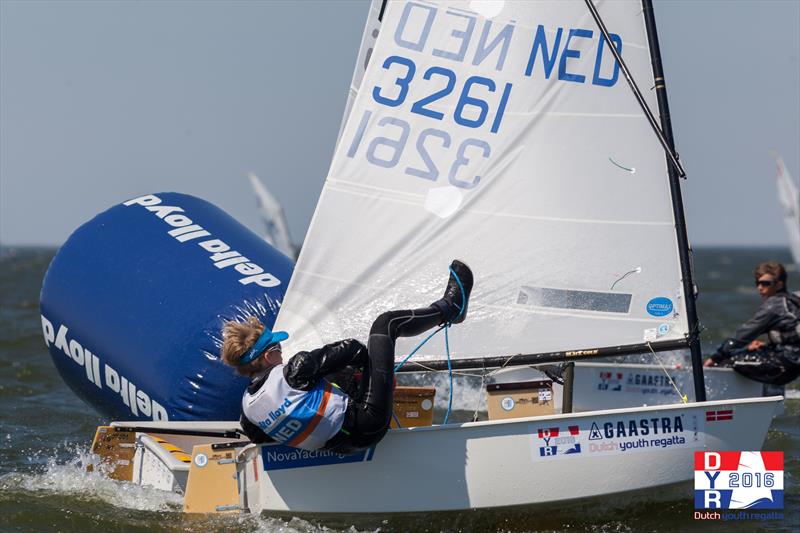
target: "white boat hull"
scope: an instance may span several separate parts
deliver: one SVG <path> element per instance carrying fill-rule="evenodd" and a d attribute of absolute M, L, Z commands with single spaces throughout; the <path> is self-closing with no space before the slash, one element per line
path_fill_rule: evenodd
<path fill-rule="evenodd" d="M 440 511 L 557 503 L 669 486 L 693 479 L 693 453 L 698 450 L 760 450 L 773 414 L 783 397 L 773 397 L 679 405 L 643 407 L 509 420 L 391 430 L 375 449 L 354 457 L 309 453 L 273 445 L 240 447 L 236 454 L 236 473 L 239 503 L 235 510 L 254 512 L 363 513 L 386 513 Z M 210 464 L 206 456 L 199 458 L 196 447 L 188 481 L 190 492 L 193 472 Z M 171 423 L 174 428 L 203 428 L 202 423 Z M 641 494 L 656 499 L 659 490 Z M 220 505 L 215 510 L 232 510 L 231 505 Z M 338 464 L 315 464 L 334 461 Z"/>
<path fill-rule="evenodd" d="M 264 471 L 264 457 L 270 447 L 265 447 L 255 459 L 263 476 L 260 483 L 254 483 L 248 475 L 253 469 L 243 468 L 252 510 L 346 513 L 403 512 L 437 511 L 552 503 L 658 487 L 692 479 L 694 450 L 758 450 L 763 443 L 777 399 L 757 400 L 632 409 L 495 422 L 481 422 L 450 426 L 392 431 L 377 447 L 371 459 L 356 463 Z M 595 439 L 595 453 L 589 439 L 593 422 L 602 430 L 603 424 L 675 417 L 685 419 L 683 431 L 684 445 L 620 450 L 620 443 L 635 442 L 629 438 Z M 578 425 L 583 451 L 570 455 L 540 456 L 540 449 L 546 444 L 537 431 L 558 427 L 562 436 L 570 425 Z M 706 422 L 706 411 L 735 410 L 733 420 Z M 599 448 L 615 444 L 618 448 L 603 451 Z M 660 436 L 648 435 L 647 441 Z"/>

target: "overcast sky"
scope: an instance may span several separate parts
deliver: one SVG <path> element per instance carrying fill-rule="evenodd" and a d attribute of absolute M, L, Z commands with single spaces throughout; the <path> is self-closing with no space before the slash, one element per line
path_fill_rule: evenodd
<path fill-rule="evenodd" d="M 141 194 L 171 190 L 193 194 L 213 202 L 251 228 L 261 229 L 246 172 L 256 172 L 285 207 L 293 240 L 300 243 L 307 228 L 332 155 L 368 7 L 368 1 L 221 2 L 211 1 L 0 1 L 0 241 L 4 244 L 61 244 L 78 225 L 120 201 Z M 800 1 L 654 0 L 677 146 L 688 174 L 684 196 L 690 238 L 694 244 L 783 245 L 787 238 L 778 211 L 770 149 L 781 153 L 796 180 L 800 171 Z"/>

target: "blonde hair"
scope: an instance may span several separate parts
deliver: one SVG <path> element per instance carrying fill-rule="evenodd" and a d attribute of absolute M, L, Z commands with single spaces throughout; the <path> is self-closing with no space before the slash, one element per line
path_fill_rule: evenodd
<path fill-rule="evenodd" d="M 221 354 L 221 358 L 224 363 L 235 368 L 236 372 L 241 375 L 250 375 L 259 369 L 258 359 L 243 365 L 239 365 L 239 360 L 255 343 L 264 330 L 264 327 L 258 319 L 253 316 L 249 316 L 246 322 L 229 321 L 224 324 L 222 332 L 223 340 L 223 344 Z"/>

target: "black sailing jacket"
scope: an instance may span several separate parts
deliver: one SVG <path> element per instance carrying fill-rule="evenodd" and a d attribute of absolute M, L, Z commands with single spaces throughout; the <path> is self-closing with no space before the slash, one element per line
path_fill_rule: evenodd
<path fill-rule="evenodd" d="M 767 334 L 771 345 L 786 345 L 800 348 L 800 297 L 784 290 L 775 294 L 763 301 L 753 317 L 737 328 L 732 337 L 726 340 L 711 358 L 717 363 L 731 357 L 736 350 L 744 347 L 762 334 Z"/>
<path fill-rule="evenodd" d="M 368 353 L 366 347 L 356 339 L 347 339 L 338 342 L 332 343 L 311 351 L 302 351 L 293 356 L 283 368 L 284 376 L 288 385 L 295 389 L 306 391 L 310 390 L 323 378 L 339 372 L 348 367 L 362 367 L 368 362 Z M 258 443 L 269 442 L 273 440 L 242 414 L 240 420 L 242 428 L 251 441 Z M 248 392 L 255 393 L 264 384 L 271 368 L 262 374 L 254 376 L 248 386 Z"/>

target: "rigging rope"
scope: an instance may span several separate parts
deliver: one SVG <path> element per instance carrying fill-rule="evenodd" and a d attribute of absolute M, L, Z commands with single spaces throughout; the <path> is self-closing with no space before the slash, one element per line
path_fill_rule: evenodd
<path fill-rule="evenodd" d="M 395 373 L 429 340 L 443 329 L 445 330 L 445 343 L 448 366 L 449 378 L 449 394 L 448 407 L 445 415 L 443 424 L 447 424 L 452 407 L 453 391 L 453 376 L 449 346 L 448 329 L 449 331 L 450 323 L 449 321 L 430 334 L 413 349 L 400 363 L 396 365 L 394 371 Z M 400 428 L 399 420 L 395 416 L 395 421 Z"/>
<path fill-rule="evenodd" d="M 408 360 L 429 340 L 435 335 L 443 329 L 449 326 L 449 324 L 445 324 L 430 334 L 422 341 L 399 363 L 395 366 L 394 370 L 395 374 L 399 369 L 403 367 Z"/>
<path fill-rule="evenodd" d="M 449 378 L 449 394 L 448 407 L 444 419 L 444 424 L 447 424 L 451 410 L 452 406 L 453 394 L 453 377 L 450 354 L 448 333 L 449 329 L 449 325 L 445 329 L 445 344 L 447 357 Z"/>
<path fill-rule="evenodd" d="M 650 342 L 648 340 L 647 345 L 659 365 L 666 375 L 669 381 L 681 399 L 684 404 L 688 402 L 688 396 L 682 393 L 667 370 L 665 366 L 660 358 L 653 349 Z"/>
<path fill-rule="evenodd" d="M 453 396 L 453 376 L 450 352 L 448 331 L 453 321 L 461 317 L 465 310 L 466 306 L 466 295 L 462 283 L 452 267 L 448 267 L 450 273 L 456 281 L 461 293 L 463 306 L 458 306 L 459 312 L 456 316 L 430 334 L 422 341 L 398 364 L 394 368 L 395 373 L 404 366 L 407 361 L 429 340 L 443 329 L 445 330 L 445 344 L 448 367 L 449 381 L 449 395 L 448 406 L 443 423 L 447 424 L 451 412 Z M 400 426 L 399 421 L 395 418 L 396 423 Z"/>

